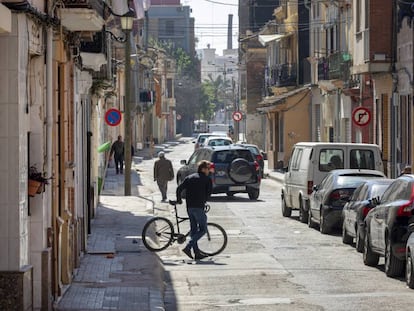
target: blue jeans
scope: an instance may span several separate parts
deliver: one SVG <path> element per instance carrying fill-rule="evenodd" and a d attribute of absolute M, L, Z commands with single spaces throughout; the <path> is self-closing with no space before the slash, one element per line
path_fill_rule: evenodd
<path fill-rule="evenodd" d="M 186 209 L 189 217 L 190 223 L 190 225 L 191 239 L 188 245 L 191 249 L 192 247 L 195 252 L 199 251 L 198 245 L 197 243 L 200 238 L 207 232 L 207 217 L 205 211 L 204 213 L 204 208 L 190 208 L 192 207 Z"/>

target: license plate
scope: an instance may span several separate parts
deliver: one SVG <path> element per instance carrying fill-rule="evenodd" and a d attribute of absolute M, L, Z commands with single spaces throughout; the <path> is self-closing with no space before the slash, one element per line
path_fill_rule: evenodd
<path fill-rule="evenodd" d="M 229 189 L 229 191 L 242 191 L 246 190 L 246 186 L 230 186 Z"/>

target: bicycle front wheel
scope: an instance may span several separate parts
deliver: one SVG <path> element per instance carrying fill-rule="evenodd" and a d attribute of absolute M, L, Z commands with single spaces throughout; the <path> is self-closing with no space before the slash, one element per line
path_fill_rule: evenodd
<path fill-rule="evenodd" d="M 210 256 L 216 255 L 222 252 L 225 248 L 227 244 L 227 235 L 224 229 L 220 225 L 213 223 L 207 223 L 207 232 L 198 242 L 198 246 L 201 251 Z"/>
<path fill-rule="evenodd" d="M 154 217 L 147 222 L 144 226 L 142 233 L 142 241 L 145 247 L 149 250 L 155 252 L 161 251 L 165 249 L 170 246 L 173 241 L 174 231 L 173 225 L 169 219 L 162 217 Z"/>

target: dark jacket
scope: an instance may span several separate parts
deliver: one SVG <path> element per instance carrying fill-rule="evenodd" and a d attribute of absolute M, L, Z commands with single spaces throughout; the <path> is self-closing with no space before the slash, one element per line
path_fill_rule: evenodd
<path fill-rule="evenodd" d="M 170 181 L 174 179 L 174 173 L 171 161 L 163 157 L 161 158 L 155 162 L 154 167 L 154 180 L 159 180 Z"/>
<path fill-rule="evenodd" d="M 212 191 L 212 183 L 209 177 L 202 173 L 195 173 L 186 177 L 182 183 L 178 186 L 176 191 L 177 201 L 181 201 L 181 194 L 184 189 L 186 193 L 186 202 L 187 208 L 204 208 L 205 204 L 210 196 Z"/>
<path fill-rule="evenodd" d="M 124 155 L 124 142 L 117 140 L 112 145 L 110 155 L 114 154 L 116 158 Z"/>

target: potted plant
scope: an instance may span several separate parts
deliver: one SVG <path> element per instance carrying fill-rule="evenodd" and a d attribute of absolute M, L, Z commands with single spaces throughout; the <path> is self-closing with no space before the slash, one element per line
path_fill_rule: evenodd
<path fill-rule="evenodd" d="M 37 168 L 35 166 L 31 166 L 29 170 L 28 189 L 28 195 L 32 197 L 36 195 L 34 194 L 39 194 L 43 192 L 44 192 L 44 186 L 49 183 L 48 182 L 48 178 L 45 178 L 41 172 L 38 172 Z"/>

